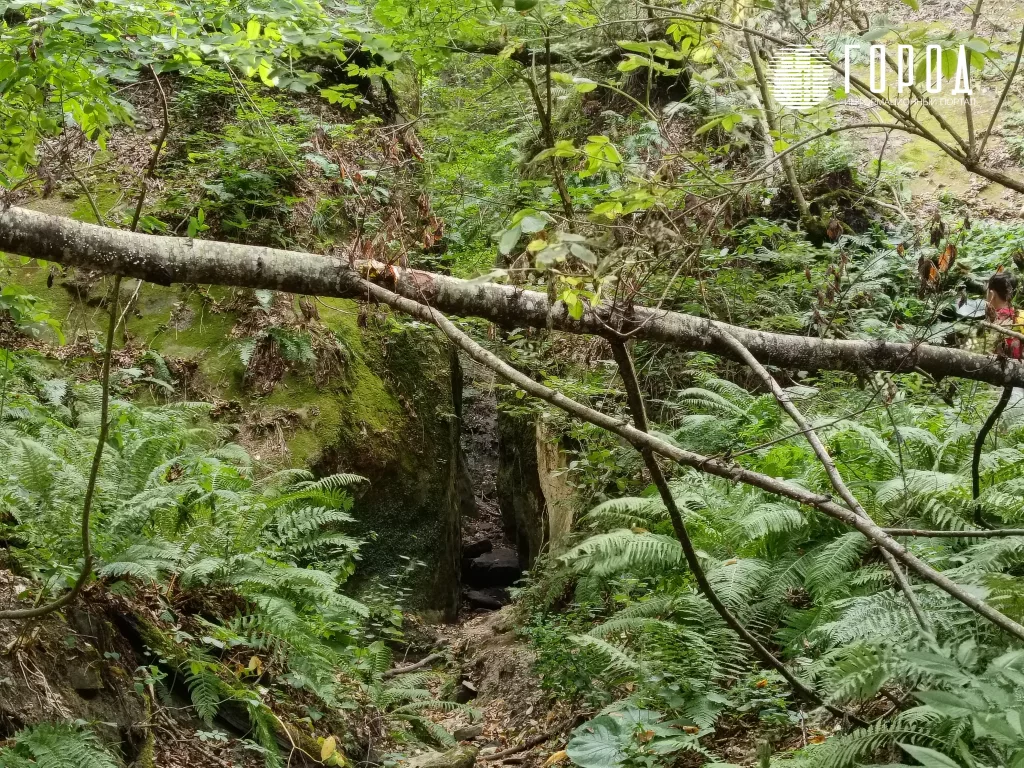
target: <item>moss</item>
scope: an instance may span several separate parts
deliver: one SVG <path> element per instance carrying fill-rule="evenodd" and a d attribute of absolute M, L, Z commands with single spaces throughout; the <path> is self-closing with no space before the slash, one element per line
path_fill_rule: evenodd
<path fill-rule="evenodd" d="M 291 372 L 276 388 L 272 394 L 258 402 L 267 406 L 283 407 L 295 410 L 303 417 L 302 425 L 288 436 L 289 463 L 293 466 L 307 466 L 317 461 L 324 447 L 333 445 L 343 433 L 342 410 L 345 395 L 335 388 L 321 389 L 305 374 Z"/>
<path fill-rule="evenodd" d="M 414 587 L 416 607 L 437 609 L 450 618 L 457 604 L 459 506 L 453 499 L 454 458 L 458 440 L 454 427 L 446 343 L 436 332 L 419 325 L 399 322 L 390 316 L 375 317 L 366 328 L 360 328 L 358 304 L 350 300 L 326 299 L 320 309 L 321 318 L 348 352 L 344 374 L 326 386 L 317 385 L 310 370 L 290 371 L 268 397 L 249 398 L 241 387 L 244 369 L 232 331 L 238 319 L 233 312 L 213 312 L 205 293 L 193 287 L 161 287 L 145 283 L 125 327 L 129 338 L 144 342 L 166 358 L 196 361 L 199 374 L 182 396 L 239 400 L 244 410 L 286 408 L 299 413 L 299 424 L 286 435 L 287 454 L 267 463 L 313 467 L 320 472 L 356 472 L 372 481 L 356 502 L 356 535 L 376 537 L 366 546 L 360 572 L 364 583 L 377 576 L 389 584 L 388 575 L 404 568 L 403 555 L 427 563 Z M 61 280 L 48 289 L 47 270 L 33 264 L 12 266 L 12 279 L 40 297 L 41 307 L 63 322 L 69 342 L 94 334 L 104 327 L 106 312 L 99 304 L 73 296 Z M 208 295 L 222 303 L 231 297 L 231 289 L 210 289 Z M 106 279 L 90 289 L 90 298 L 100 297 L 110 286 Z M 123 296 L 133 294 L 138 283 L 131 279 L 122 285 Z"/>
<path fill-rule="evenodd" d="M 387 433 L 399 427 L 403 417 L 402 408 L 381 379 L 364 364 L 357 364 L 351 374 L 352 390 L 346 420 L 351 427 L 358 429 L 365 427 L 368 431 L 376 433 Z"/>
<path fill-rule="evenodd" d="M 372 481 L 356 505 L 357 535 L 373 538 L 364 546 L 355 586 L 364 587 L 375 577 L 385 584 L 393 583 L 392 574 L 403 572 L 408 558 L 425 562 L 428 567 L 417 570 L 412 608 L 438 608 L 447 619 L 452 617 L 457 606 L 457 589 L 459 546 L 459 507 L 454 488 L 458 436 L 453 418 L 448 350 L 437 332 L 417 325 L 396 323 L 389 318 L 382 324 L 373 324 L 362 336 L 369 371 L 353 370 L 353 385 L 343 433 L 331 455 L 325 457 L 332 471 L 347 468 L 365 475 Z M 348 443 L 353 427 L 367 433 Z"/>
<path fill-rule="evenodd" d="M 155 288 L 146 301 L 140 300 L 141 319 L 134 319 L 128 327 L 137 337 L 150 340 L 150 346 L 166 357 L 194 360 L 198 362 L 204 388 L 226 399 L 240 399 L 242 392 L 242 379 L 245 370 L 235 342 L 229 336 L 238 318 L 234 313 L 213 313 L 199 295 L 194 292 L 180 300 L 192 314 L 190 324 L 180 329 L 171 326 L 171 315 L 178 296 L 167 294 L 172 290 Z M 144 294 L 149 293 L 150 285 L 143 289 Z"/>

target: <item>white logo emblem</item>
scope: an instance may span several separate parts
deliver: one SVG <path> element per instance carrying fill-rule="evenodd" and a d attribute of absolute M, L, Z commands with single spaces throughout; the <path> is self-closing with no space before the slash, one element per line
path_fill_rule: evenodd
<path fill-rule="evenodd" d="M 832 69 L 827 58 L 813 47 L 807 46 L 788 46 L 778 50 L 772 58 L 770 64 L 770 85 L 773 98 L 782 106 L 797 110 L 809 110 L 827 99 L 831 91 Z"/>

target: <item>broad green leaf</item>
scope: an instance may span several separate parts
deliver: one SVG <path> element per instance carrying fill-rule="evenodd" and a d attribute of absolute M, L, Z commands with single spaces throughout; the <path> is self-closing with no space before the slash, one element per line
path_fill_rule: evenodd
<path fill-rule="evenodd" d="M 898 745 L 925 768 L 960 768 L 959 764 L 947 756 L 935 750 L 929 748 L 903 743 Z"/>
<path fill-rule="evenodd" d="M 570 245 L 570 252 L 575 256 L 588 265 L 595 265 L 597 262 L 597 256 L 588 248 L 584 245 L 574 243 Z"/>
<path fill-rule="evenodd" d="M 731 131 L 736 125 L 742 121 L 742 115 L 735 113 L 730 113 L 723 116 L 721 120 L 721 124 L 724 130 Z"/>
<path fill-rule="evenodd" d="M 613 220 L 618 215 L 622 213 L 623 209 L 622 203 L 617 201 L 607 201 L 595 205 L 591 213 L 595 216 L 603 216 Z"/>
<path fill-rule="evenodd" d="M 617 67 L 618 71 L 625 73 L 630 72 L 642 67 L 647 67 L 651 66 L 651 62 L 635 55 L 631 54 L 626 59 L 619 63 Z"/>
<path fill-rule="evenodd" d="M 693 133 L 695 137 L 705 134 L 720 124 L 722 121 L 722 117 L 718 117 L 712 119 L 701 126 Z"/>
<path fill-rule="evenodd" d="M 867 32 L 862 35 L 860 39 L 866 42 L 873 42 L 882 38 L 889 34 L 892 30 L 890 27 L 882 26 L 869 29 Z"/>
<path fill-rule="evenodd" d="M 962 717 L 970 715 L 974 710 L 959 696 L 953 693 L 935 690 L 937 691 L 923 691 L 916 693 L 915 697 L 924 703 L 945 715 L 952 717 Z"/>
<path fill-rule="evenodd" d="M 548 225 L 548 219 L 540 215 L 530 214 L 523 217 L 518 223 L 523 233 L 532 234 L 542 230 Z"/>
<path fill-rule="evenodd" d="M 332 734 L 324 740 L 321 750 L 321 761 L 325 761 L 332 757 L 337 750 L 337 743 L 335 738 Z"/>
<path fill-rule="evenodd" d="M 507 255 L 512 252 L 521 237 L 522 231 L 518 223 L 503 232 L 500 238 L 498 246 L 499 250 L 502 255 Z"/>

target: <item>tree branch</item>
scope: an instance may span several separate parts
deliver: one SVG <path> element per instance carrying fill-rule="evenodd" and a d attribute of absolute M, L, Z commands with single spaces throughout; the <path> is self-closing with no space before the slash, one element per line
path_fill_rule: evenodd
<path fill-rule="evenodd" d="M 535 61 L 539 64 L 561 65 L 568 64 L 594 64 L 604 62 L 612 62 L 625 57 L 626 53 L 615 44 L 604 47 L 588 47 L 561 49 L 530 48 L 524 44 L 511 51 L 506 58 L 523 66 L 528 66 Z M 490 42 L 481 44 L 455 41 L 446 47 L 450 52 L 475 55 L 496 56 L 504 53 L 507 47 L 499 42 Z"/>
<path fill-rule="evenodd" d="M 432 653 L 417 662 L 403 666 L 393 668 L 384 672 L 383 678 L 388 679 L 421 669 L 430 665 L 434 662 L 445 658 L 444 653 L 436 652 L 438 653 Z"/>
<path fill-rule="evenodd" d="M 547 387 L 512 367 L 468 337 L 445 316 L 431 307 L 403 297 L 383 287 L 360 278 L 354 280 L 363 296 L 378 301 L 404 313 L 435 325 L 470 357 L 530 394 L 566 412 L 620 436 L 639 450 L 647 449 L 694 469 L 738 483 L 743 483 L 814 508 L 856 529 L 880 548 L 889 551 L 910 570 L 1008 633 L 1024 641 L 1024 627 L 918 558 L 880 528 L 869 518 L 864 518 L 836 503 L 828 496 L 817 494 L 799 486 L 719 460 L 689 451 L 635 428 L 624 421 L 588 407 Z"/>
<path fill-rule="evenodd" d="M 1002 91 L 992 112 L 988 125 L 984 134 L 981 138 L 976 154 L 976 158 L 980 161 L 984 154 L 987 143 L 990 137 L 996 121 L 1011 87 L 1024 55 L 1024 27 L 1022 27 L 1021 34 L 1013 66 Z"/>
<path fill-rule="evenodd" d="M 743 31 L 744 38 L 751 61 L 761 99 L 764 117 L 772 133 L 766 139 L 768 146 L 772 145 L 771 135 L 782 137 L 781 124 L 771 96 L 768 84 L 760 58 L 749 29 L 745 27 Z M 810 214 L 810 208 L 803 194 L 792 159 L 788 153 L 777 158 L 782 167 L 801 218 L 807 218 Z"/>
<path fill-rule="evenodd" d="M 830 705 L 825 705 L 818 694 L 793 674 L 783 662 L 779 659 L 748 630 L 720 599 L 707 578 L 685 526 L 683 519 L 667 481 L 651 448 L 639 448 L 642 457 L 669 515 L 676 536 L 683 550 L 686 561 L 701 592 L 723 620 L 754 652 L 761 661 L 779 672 L 801 698 L 815 706 L 825 706 L 831 712 L 840 717 L 852 717 L 849 713 Z M 631 357 L 624 343 L 619 338 L 611 341 L 612 351 L 625 387 L 630 411 L 636 428 L 643 433 L 648 433 L 649 429 L 644 402 Z"/>
<path fill-rule="evenodd" d="M 142 179 L 130 228 L 132 232 L 136 231 L 140 220 L 148 188 L 148 181 L 154 177 L 160 154 L 167 138 L 170 126 L 168 104 L 167 97 L 160 80 L 154 68 L 150 65 L 149 69 L 156 85 L 161 99 L 163 126 L 145 173 Z"/>
<path fill-rule="evenodd" d="M 985 520 L 981 505 L 978 501 L 980 494 L 980 463 L 984 442 L 1008 404 L 1013 391 L 1013 387 L 1004 387 L 999 399 L 979 431 L 973 447 L 971 472 L 972 478 L 972 499 L 975 503 L 974 516 L 974 521 L 977 526 L 984 528 L 989 527 Z"/>
<path fill-rule="evenodd" d="M 83 562 L 78 576 L 71 590 L 60 598 L 48 604 L 32 608 L 0 611 L 0 619 L 21 619 L 38 618 L 60 609 L 77 599 L 92 571 L 93 557 L 91 546 L 90 525 L 91 513 L 100 466 L 109 430 L 109 390 L 112 349 L 114 340 L 114 331 L 117 324 L 117 308 L 121 279 L 119 275 L 114 278 L 113 295 L 110 301 L 107 335 L 102 367 L 102 395 L 98 441 L 91 466 L 83 506 L 81 529 L 81 537 L 83 553 Z"/>
<path fill-rule="evenodd" d="M 612 335 L 611 328 L 628 322 L 633 337 L 731 357 L 735 355 L 713 331 L 720 328 L 735 337 L 763 364 L 799 370 L 841 370 L 863 373 L 874 370 L 905 372 L 919 370 L 937 378 L 960 377 L 1002 386 L 1024 386 L 1024 364 L 1001 357 L 924 344 L 824 339 L 757 331 L 681 313 L 636 307 L 627 312 L 607 302 L 587 309 L 581 320 L 572 320 L 561 301 L 552 305 L 543 293 L 521 290 L 515 286 L 467 281 L 422 271 L 396 268 L 377 263 L 363 263 L 362 272 L 373 279 L 392 278 L 395 292 L 417 302 L 428 302 L 446 314 L 481 317 L 502 326 L 546 328 L 550 316 L 553 328 L 573 334 Z M 306 253 L 226 243 L 130 233 L 14 207 L 0 213 L 0 251 L 141 279 L 163 285 L 174 283 L 205 283 L 277 290 L 308 295 L 357 298 L 364 294 L 360 274 L 341 260 Z"/>
<path fill-rule="evenodd" d="M 992 529 L 970 530 L 939 530 L 896 528 L 884 528 L 883 531 L 887 534 L 894 537 L 948 538 L 996 538 L 1020 536 L 1024 537 L 1024 529 Z"/>
<path fill-rule="evenodd" d="M 804 435 L 816 456 L 824 468 L 832 486 L 852 511 L 862 518 L 870 519 L 867 513 L 845 483 L 827 449 L 821 441 L 816 432 L 793 402 L 786 390 L 782 388 L 768 370 L 758 362 L 742 344 L 726 332 L 718 332 L 728 346 L 764 381 L 783 410 L 787 413 Z M 902 569 L 891 552 L 880 548 L 880 553 L 893 575 L 898 587 L 905 597 L 922 630 L 931 633 L 931 624 L 923 612 Z"/>

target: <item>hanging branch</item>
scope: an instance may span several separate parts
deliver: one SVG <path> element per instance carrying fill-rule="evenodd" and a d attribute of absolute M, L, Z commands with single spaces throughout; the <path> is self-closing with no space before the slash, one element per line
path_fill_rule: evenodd
<path fill-rule="evenodd" d="M 772 135 L 781 138 L 781 123 L 774 104 L 760 57 L 749 30 L 745 27 L 743 31 L 746 46 L 750 56 L 762 104 L 762 110 L 771 132 L 766 139 L 768 146 L 772 147 Z M 778 158 L 791 190 L 793 198 L 802 218 L 807 218 L 810 214 L 810 208 L 802 192 L 793 161 L 791 156 L 787 155 Z"/>
<path fill-rule="evenodd" d="M 149 181 L 154 178 L 160 154 L 168 136 L 170 126 L 169 117 L 168 100 L 160 80 L 154 68 L 150 65 L 149 69 L 161 98 L 163 125 L 149 163 L 141 181 L 136 203 L 129 229 L 132 232 L 136 232 L 139 224 L 148 190 Z M 123 313 L 118 321 L 118 325 L 124 324 L 128 313 L 134 305 L 144 283 L 140 279 L 131 298 L 125 303 Z"/>
<path fill-rule="evenodd" d="M 109 302 L 108 325 L 101 373 L 102 387 L 98 441 L 90 469 L 83 505 L 81 532 L 83 555 L 82 568 L 71 590 L 60 598 L 48 604 L 29 609 L 20 609 L 0 611 L 0 619 L 19 619 L 38 618 L 60 609 L 76 600 L 92 571 L 93 561 L 90 528 L 91 515 L 100 466 L 109 431 L 109 404 L 111 359 L 116 329 L 122 320 L 117 315 L 122 276 L 116 272 Z M 154 176 L 159 157 L 169 132 L 169 112 L 166 94 L 154 68 L 150 66 L 150 70 L 161 97 L 163 117 L 163 127 L 142 180 L 130 228 L 133 233 L 137 230 L 147 191 L 148 180 Z M 107 226 L 88 188 L 76 176 L 100 225 Z"/>
<path fill-rule="evenodd" d="M 970 530 L 942 530 L 895 528 L 884 528 L 883 531 L 887 534 L 894 537 L 948 538 L 985 538 L 1024 537 L 1024 529 L 992 529 Z"/>
<path fill-rule="evenodd" d="M 977 526 L 984 528 L 990 527 L 984 518 L 982 507 L 978 501 L 980 494 L 980 463 L 983 446 L 989 434 L 1008 404 L 1013 391 L 1012 387 L 1007 386 L 1003 388 L 1000 398 L 979 431 L 973 447 L 972 462 L 972 499 L 975 503 L 974 516 L 974 521 Z"/>
<path fill-rule="evenodd" d="M 824 468 L 832 486 L 850 509 L 862 518 L 870 519 L 867 513 L 845 483 L 827 449 L 818 436 L 816 432 L 793 402 L 788 392 L 782 388 L 771 374 L 741 343 L 728 333 L 720 330 L 719 336 L 766 384 L 779 404 L 795 423 L 810 445 L 817 458 Z M 905 575 L 892 552 L 879 549 L 884 561 L 893 575 L 899 589 L 904 595 L 922 630 L 931 633 L 931 625 L 920 606 Z"/>
<path fill-rule="evenodd" d="M 170 124 L 169 117 L 168 100 L 160 80 L 154 68 L 149 65 L 149 70 L 157 87 L 161 100 L 163 126 L 145 173 L 142 179 L 130 227 L 130 231 L 135 232 L 140 219 L 147 193 L 148 183 L 154 177 L 160 154 L 168 136 Z"/>
<path fill-rule="evenodd" d="M 666 479 L 651 448 L 645 447 L 638 449 L 667 510 L 676 536 L 683 550 L 686 561 L 701 592 L 728 626 L 750 647 L 761 661 L 779 672 L 801 698 L 815 706 L 824 706 L 838 717 L 849 718 L 861 724 L 865 724 L 860 719 L 841 709 L 825 703 L 815 691 L 800 680 L 766 647 L 749 631 L 719 598 L 709 581 L 697 555 L 676 502 Z M 644 402 L 630 354 L 621 340 L 611 340 L 612 351 L 626 390 L 628 404 L 636 429 L 647 434 L 649 429 Z"/>
<path fill-rule="evenodd" d="M 1013 65 L 991 115 L 986 129 L 980 140 L 980 144 L 977 150 L 976 157 L 980 162 L 984 154 L 986 146 L 994 128 L 995 123 L 1013 83 L 1024 55 L 1024 26 L 1022 26 L 1021 33 Z"/>
<path fill-rule="evenodd" d="M 81 592 L 92 571 L 93 557 L 91 548 L 90 525 L 91 514 L 99 470 L 109 430 L 108 412 L 109 408 L 109 388 L 111 359 L 114 337 L 114 332 L 117 322 L 117 308 L 121 278 L 117 275 L 114 280 L 113 296 L 110 300 L 106 345 L 102 366 L 102 395 L 98 441 L 91 466 L 84 500 L 81 527 L 81 537 L 83 553 L 83 562 L 78 576 L 71 590 L 62 597 L 48 604 L 32 608 L 0 611 L 0 619 L 20 619 L 37 618 L 53 612 L 73 602 Z"/>
<path fill-rule="evenodd" d="M 626 421 L 592 409 L 543 385 L 509 365 L 468 337 L 445 316 L 431 307 L 403 297 L 383 287 L 356 277 L 357 284 L 364 295 L 404 313 L 435 325 L 472 358 L 530 394 L 588 422 L 618 435 L 639 449 L 647 448 L 678 463 L 709 474 L 752 486 L 814 508 L 856 529 L 880 548 L 890 552 L 909 569 L 1003 630 L 1024 641 L 1024 627 L 926 563 L 910 552 L 873 522 L 834 502 L 829 496 L 815 493 L 791 483 L 732 464 L 686 450 L 629 425 Z"/>

